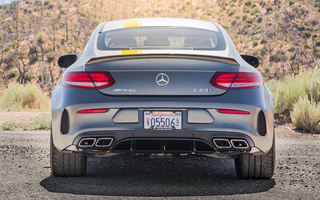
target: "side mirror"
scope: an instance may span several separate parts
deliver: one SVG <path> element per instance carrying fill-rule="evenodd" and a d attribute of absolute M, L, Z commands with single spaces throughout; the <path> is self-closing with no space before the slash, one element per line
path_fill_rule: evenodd
<path fill-rule="evenodd" d="M 66 54 L 68 55 L 64 55 L 60 57 L 59 57 L 58 61 L 58 65 L 62 68 L 67 68 L 75 62 L 77 61 L 77 59 L 78 55 L 76 54 Z"/>
<path fill-rule="evenodd" d="M 259 66 L 259 62 L 260 63 L 258 58 L 254 56 L 248 55 L 241 55 L 242 59 L 246 61 L 247 63 L 256 68 Z"/>

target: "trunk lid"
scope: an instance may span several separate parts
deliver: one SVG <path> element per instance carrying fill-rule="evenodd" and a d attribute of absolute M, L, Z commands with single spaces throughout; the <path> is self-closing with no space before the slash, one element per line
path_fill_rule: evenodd
<path fill-rule="evenodd" d="M 152 56 L 126 56 L 107 58 L 109 57 L 92 59 L 85 65 L 86 71 L 91 72 L 100 72 L 98 71 L 110 72 L 116 81 L 113 86 L 106 88 L 99 89 L 100 92 L 107 95 L 153 95 L 163 96 L 167 95 L 174 96 L 196 96 L 219 95 L 224 94 L 227 90 L 214 87 L 210 84 L 210 80 L 216 72 L 239 72 L 240 66 L 235 60 L 223 58 L 206 56 L 205 57 L 193 56 L 162 55 Z"/>

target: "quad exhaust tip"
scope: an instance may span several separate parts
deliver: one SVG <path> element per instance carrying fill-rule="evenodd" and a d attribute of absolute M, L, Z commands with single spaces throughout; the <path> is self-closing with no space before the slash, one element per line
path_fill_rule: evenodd
<path fill-rule="evenodd" d="M 95 146 L 98 147 L 108 147 L 112 144 L 113 140 L 113 138 L 99 138 L 97 141 Z"/>
<path fill-rule="evenodd" d="M 96 138 L 84 138 L 82 139 L 81 139 L 79 143 L 79 147 L 93 147 L 96 141 Z"/>
<path fill-rule="evenodd" d="M 222 149 L 228 149 L 232 148 L 237 149 L 248 149 L 249 147 L 249 145 L 246 140 L 240 139 L 233 139 L 217 138 L 213 138 L 213 142 L 216 147 Z"/>
<path fill-rule="evenodd" d="M 239 139 L 232 139 L 231 142 L 232 146 L 235 148 L 247 149 L 249 146 L 247 142 L 247 141 Z"/>
<path fill-rule="evenodd" d="M 230 148 L 232 147 L 230 141 L 228 139 L 224 139 L 218 138 L 217 139 L 213 139 L 213 143 L 219 148 Z"/>
<path fill-rule="evenodd" d="M 79 147 L 84 148 L 97 147 L 109 147 L 112 143 L 114 139 L 111 137 L 108 137 L 104 138 L 82 138 L 79 143 Z"/>

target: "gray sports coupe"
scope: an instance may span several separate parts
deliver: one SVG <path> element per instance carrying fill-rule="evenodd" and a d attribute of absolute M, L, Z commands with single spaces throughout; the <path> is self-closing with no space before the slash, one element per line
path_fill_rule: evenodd
<path fill-rule="evenodd" d="M 54 176 L 81 176 L 85 174 L 87 157 L 108 156 L 119 154 L 139 154 L 144 155 L 159 154 L 186 155 L 195 154 L 221 158 L 234 158 L 236 171 L 240 178 L 271 178 L 274 172 L 275 146 L 272 94 L 263 82 L 263 78 L 255 68 L 259 66 L 259 60 L 252 56 L 239 54 L 229 36 L 219 24 L 200 20 L 162 18 L 147 18 L 145 19 L 130 19 L 101 23 L 94 31 L 80 57 L 75 54 L 62 55 L 58 61 L 59 66 L 66 69 L 63 74 L 62 81 L 53 89 L 52 97 L 51 169 Z"/>

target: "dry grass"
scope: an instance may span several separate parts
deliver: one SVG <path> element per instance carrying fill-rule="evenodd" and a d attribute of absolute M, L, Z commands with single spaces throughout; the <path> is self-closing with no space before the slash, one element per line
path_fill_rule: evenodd
<path fill-rule="evenodd" d="M 310 132 L 320 132 L 320 123 L 319 125 L 320 117 L 320 105 L 316 103 L 313 99 L 309 100 L 309 99 L 306 95 L 304 98 L 300 98 L 296 104 L 294 104 L 294 106 L 293 110 L 290 114 L 294 126 L 298 129 L 304 130 Z"/>
<path fill-rule="evenodd" d="M 7 89 L 3 91 L 3 94 L 0 101 L 0 107 L 2 110 L 13 111 L 49 111 L 50 107 L 50 99 L 42 92 L 40 88 L 35 85 L 31 84 L 25 85 L 26 86 L 19 84 L 11 84 Z"/>
<path fill-rule="evenodd" d="M 317 67 L 314 69 L 297 76 L 289 76 L 280 81 L 274 80 L 269 81 L 267 84 L 273 95 L 274 101 L 275 113 L 288 113 L 293 110 L 293 105 L 299 101 L 300 97 L 308 96 L 308 97 L 316 102 L 320 101 L 320 69 Z"/>

